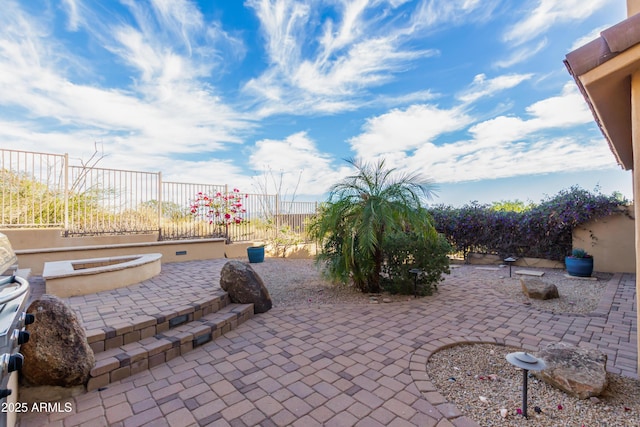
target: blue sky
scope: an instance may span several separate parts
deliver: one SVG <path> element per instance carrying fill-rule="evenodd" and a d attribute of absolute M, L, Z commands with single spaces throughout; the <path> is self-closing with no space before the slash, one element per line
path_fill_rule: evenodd
<path fill-rule="evenodd" d="M 627 17 L 625 0 L 221 0 L 21 1 L 3 0 L 0 27 L 0 147 L 66 154 L 87 161 L 96 145 L 105 153 L 99 166 L 163 172 L 163 180 L 231 185 L 252 193 L 265 182 L 265 176 L 282 177 L 281 190 L 289 194 L 297 187 L 298 200 L 322 200 L 329 186 L 350 172 L 343 159 L 351 157 L 373 162 L 380 158 L 402 171 L 418 171 L 439 185 L 437 203 L 460 205 L 472 201 L 514 200 L 534 201 L 575 184 L 590 190 L 599 185 L 604 193 L 620 191 L 631 199 L 631 175 L 620 169 L 562 62 L 567 52 L 593 39 L 601 30 Z"/>

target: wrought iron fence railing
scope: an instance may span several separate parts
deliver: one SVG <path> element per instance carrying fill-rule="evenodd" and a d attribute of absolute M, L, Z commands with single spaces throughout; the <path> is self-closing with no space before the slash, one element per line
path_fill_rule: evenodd
<path fill-rule="evenodd" d="M 278 195 L 258 194 L 243 194 L 244 221 L 239 224 L 226 225 L 207 221 L 190 213 L 190 206 L 198 191 L 208 194 L 229 193 L 228 185 L 199 184 L 162 181 L 162 172 L 146 172 L 71 165 L 67 155 L 0 149 L 0 227 L 61 227 L 68 236 L 112 234 L 157 233 L 159 240 L 166 240 L 223 236 L 235 241 L 268 239 L 285 230 L 299 235 L 304 241 L 306 220 L 317 211 L 317 202 L 282 201 Z"/>

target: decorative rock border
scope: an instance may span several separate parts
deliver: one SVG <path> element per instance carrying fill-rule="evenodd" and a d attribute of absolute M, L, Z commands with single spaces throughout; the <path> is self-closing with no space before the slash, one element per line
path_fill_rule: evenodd
<path fill-rule="evenodd" d="M 452 403 L 446 400 L 431 381 L 427 371 L 427 364 L 430 357 L 437 352 L 454 346 L 468 344 L 492 344 L 506 346 L 516 346 L 531 351 L 538 351 L 537 347 L 514 343 L 508 343 L 504 340 L 490 337 L 484 337 L 476 336 L 474 337 L 448 337 L 435 340 L 421 347 L 412 354 L 409 367 L 411 376 L 418 389 L 423 395 L 435 408 L 439 413 L 441 419 L 446 419 L 451 423 L 441 425 L 464 427 L 480 427 L 480 425 L 471 419 L 463 415 L 457 407 Z"/>

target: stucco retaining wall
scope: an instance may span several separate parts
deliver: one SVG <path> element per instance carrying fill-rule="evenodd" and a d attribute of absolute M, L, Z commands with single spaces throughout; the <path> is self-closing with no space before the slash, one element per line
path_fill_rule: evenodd
<path fill-rule="evenodd" d="M 31 269 L 32 274 L 39 275 L 43 273 L 44 263 L 48 262 L 89 258 L 99 258 L 156 253 L 162 254 L 162 263 L 225 258 L 225 240 L 221 238 L 167 241 L 149 241 L 149 235 L 121 236 L 108 236 L 73 238 L 65 238 L 56 234 L 54 230 L 47 229 L 33 230 L 13 230 L 9 229 L 0 231 L 8 236 L 13 249 L 18 258 L 18 264 L 21 269 Z"/>

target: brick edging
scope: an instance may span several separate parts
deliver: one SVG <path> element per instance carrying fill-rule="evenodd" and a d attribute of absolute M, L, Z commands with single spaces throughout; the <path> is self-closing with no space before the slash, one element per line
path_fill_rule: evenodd
<path fill-rule="evenodd" d="M 448 420 L 453 425 L 461 425 L 467 427 L 482 427 L 471 419 L 463 415 L 457 407 L 443 396 L 432 382 L 427 371 L 427 363 L 431 356 L 439 351 L 459 345 L 470 344 L 479 344 L 512 345 L 505 342 L 505 340 L 487 336 L 468 336 L 466 337 L 448 337 L 436 339 L 426 344 L 414 351 L 411 355 L 409 367 L 411 376 L 415 385 L 423 396 L 438 412 L 440 416 L 437 421 Z"/>

